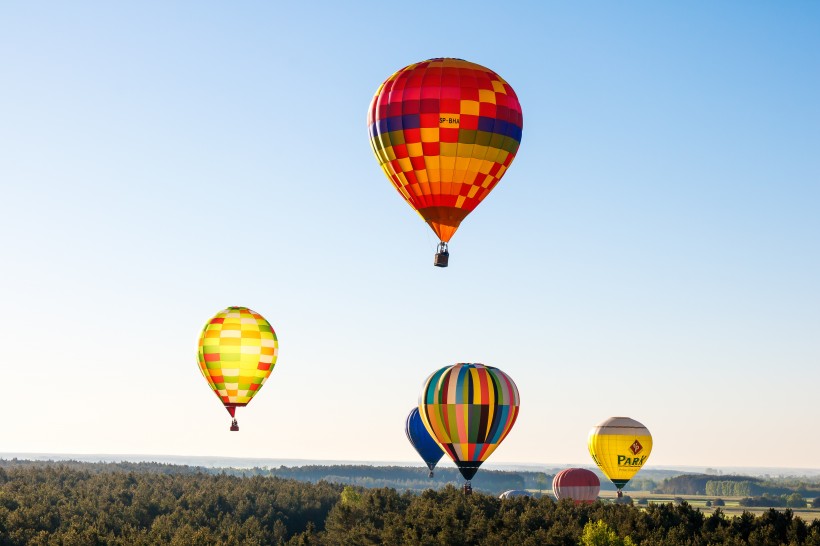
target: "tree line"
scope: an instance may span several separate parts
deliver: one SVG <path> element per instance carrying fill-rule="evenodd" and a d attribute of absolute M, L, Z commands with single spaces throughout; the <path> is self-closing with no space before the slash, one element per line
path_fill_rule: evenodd
<path fill-rule="evenodd" d="M 246 468 L 218 468 L 149 462 L 92 463 L 75 461 L 36 461 L 12 459 L 0 461 L 0 468 L 45 467 L 59 464 L 67 468 L 96 472 L 153 472 L 167 474 L 222 474 L 241 477 L 261 476 L 286 478 L 313 483 L 322 481 L 368 487 L 391 487 L 401 491 L 421 491 L 431 488 L 439 488 L 449 485 L 458 486 L 464 481 L 456 468 L 444 468 L 436 469 L 434 477 L 429 479 L 427 467 L 378 466 L 360 465 L 308 465 L 296 467 L 281 466 L 277 468 L 260 467 Z M 514 472 L 483 469 L 472 481 L 473 490 L 494 494 L 499 494 L 510 489 L 550 489 L 553 476 L 542 472 Z"/>
<path fill-rule="evenodd" d="M 806 498 L 820 496 L 820 479 L 798 478 L 769 479 L 737 475 L 724 475 L 719 477 L 706 474 L 685 474 L 664 479 L 653 491 L 658 493 L 685 495 L 736 496 L 788 495 L 792 493 L 797 493 Z"/>
<path fill-rule="evenodd" d="M 787 510 L 729 518 L 719 510 L 708 516 L 685 503 L 652 504 L 644 508 L 603 502 L 579 506 L 570 502 L 522 497 L 505 500 L 478 492 L 468 497 L 452 485 L 419 493 L 388 488 L 369 489 L 325 482 L 309 483 L 273 476 L 240 476 L 182 468 L 139 466 L 128 471 L 99 464 L 86 469 L 83 464 L 0 464 L 0 545 L 145 545 L 152 544 L 255 545 L 417 544 L 426 545 L 537 545 L 611 544 L 662 545 L 760 545 L 775 544 L 820 546 L 820 519 L 808 523 Z"/>
<path fill-rule="evenodd" d="M 440 488 L 449 485 L 457 486 L 464 481 L 456 468 L 439 468 L 435 470 L 433 479 L 428 477 L 428 469 L 419 467 L 348 465 L 309 465 L 299 467 L 281 467 L 273 469 L 259 469 L 260 474 L 294 479 L 316 483 L 323 480 L 332 482 L 369 487 L 390 487 L 403 491 L 408 490 L 419 491 L 432 488 Z M 551 488 L 552 477 L 538 472 L 481 471 L 477 474 L 471 482 L 474 490 L 497 495 L 505 491 L 513 489 L 538 488 L 537 483 L 540 475 L 545 490 Z"/>

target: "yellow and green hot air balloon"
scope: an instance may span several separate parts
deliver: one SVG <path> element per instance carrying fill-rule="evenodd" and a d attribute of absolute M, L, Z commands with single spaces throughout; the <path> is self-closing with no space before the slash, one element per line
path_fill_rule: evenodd
<path fill-rule="evenodd" d="M 275 333 L 269 322 L 259 314 L 245 307 L 230 307 L 214 315 L 205 326 L 199 338 L 198 359 L 200 370 L 233 419 L 230 431 L 238 431 L 238 425 L 235 415 L 235 408 L 247 405 L 258 392 L 270 374 L 276 362 L 278 354 L 278 341 Z"/>
<path fill-rule="evenodd" d="M 622 489 L 627 483 L 642 467 L 650 455 L 652 448 L 652 438 L 648 429 L 642 424 L 633 419 L 626 417 L 611 417 L 591 429 L 588 438 L 588 449 L 593 459 L 603 473 L 618 488 L 618 497 L 622 496 Z"/>

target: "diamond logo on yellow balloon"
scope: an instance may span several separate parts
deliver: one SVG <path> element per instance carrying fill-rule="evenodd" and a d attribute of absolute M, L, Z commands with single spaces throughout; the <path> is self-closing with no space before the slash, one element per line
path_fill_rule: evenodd
<path fill-rule="evenodd" d="M 637 439 L 636 439 L 632 445 L 631 444 L 630 449 L 634 455 L 637 455 L 643 448 L 643 447 Z"/>

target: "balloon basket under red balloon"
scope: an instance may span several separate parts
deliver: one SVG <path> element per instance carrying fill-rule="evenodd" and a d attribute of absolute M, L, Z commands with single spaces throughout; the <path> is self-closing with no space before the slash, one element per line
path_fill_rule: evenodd
<path fill-rule="evenodd" d="M 434 261 L 434 266 L 439 267 L 448 267 L 449 257 L 449 253 L 447 243 L 441 242 L 438 246 L 438 251 L 435 256 Z"/>
<path fill-rule="evenodd" d="M 233 419 L 231 424 L 230 431 L 237 431 L 239 430 L 238 423 L 236 419 Z"/>
<path fill-rule="evenodd" d="M 472 493 L 472 489 L 470 481 L 466 481 L 463 487 L 463 493 L 466 495 L 471 495 Z"/>

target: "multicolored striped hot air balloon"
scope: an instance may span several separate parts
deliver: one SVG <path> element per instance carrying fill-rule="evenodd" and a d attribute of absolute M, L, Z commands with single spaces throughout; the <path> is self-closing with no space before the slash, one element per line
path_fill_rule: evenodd
<path fill-rule="evenodd" d="M 430 479 L 434 477 L 434 468 L 444 454 L 444 453 L 436 441 L 427 430 L 420 417 L 418 408 L 414 407 L 407 417 L 405 429 L 407 437 L 411 444 L 428 466 Z"/>
<path fill-rule="evenodd" d="M 568 468 L 557 473 L 554 477 L 552 484 L 553 493 L 557 499 L 572 499 L 576 504 L 585 503 L 593 503 L 597 498 L 600 491 L 600 481 L 597 475 L 593 472 L 589 470 L 581 468 Z"/>
<path fill-rule="evenodd" d="M 588 438 L 588 448 L 592 458 L 607 478 L 616 485 L 618 492 L 618 497 L 622 497 L 622 489 L 628 482 L 642 467 L 650 455 L 653 443 L 649 430 L 642 424 L 628 417 L 611 417 L 590 430 Z"/>
<path fill-rule="evenodd" d="M 519 393 L 513 380 L 499 369 L 481 364 L 461 363 L 436 370 L 426 381 L 419 398 L 419 412 L 425 426 L 432 436 L 455 463 L 467 482 L 465 491 L 469 491 L 469 483 L 482 463 L 490 456 L 509 433 L 518 416 L 519 406 Z"/>
<path fill-rule="evenodd" d="M 256 312 L 244 307 L 229 307 L 215 315 L 205 326 L 199 338 L 198 359 L 200 370 L 212 389 L 220 399 L 233 419 L 230 431 L 238 431 L 238 425 L 235 415 L 235 408 L 247 405 L 258 392 L 270 374 L 276 362 L 278 354 L 278 341 L 275 333 L 269 322 Z"/>
<path fill-rule="evenodd" d="M 410 65 L 393 74 L 378 89 L 370 105 L 367 120 L 372 148 L 384 172 L 405 200 L 429 225 L 441 240 L 434 265 L 447 267 L 449 254 L 447 244 L 463 220 L 490 192 L 504 175 L 516 155 L 521 141 L 523 122 L 521 106 L 511 86 L 492 70 L 464 60 L 449 58 L 436 58 Z"/>

